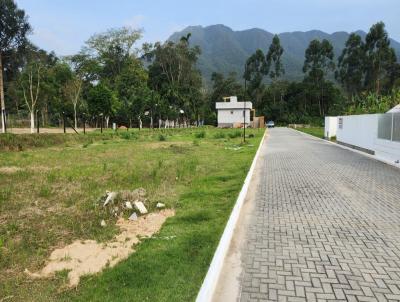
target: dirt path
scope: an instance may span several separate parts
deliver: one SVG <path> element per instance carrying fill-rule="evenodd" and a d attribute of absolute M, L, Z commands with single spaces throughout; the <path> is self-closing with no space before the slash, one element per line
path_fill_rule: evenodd
<path fill-rule="evenodd" d="M 8 133 L 17 134 L 29 134 L 31 133 L 31 129 L 29 128 L 8 128 L 7 131 Z M 39 133 L 63 133 L 63 128 L 40 128 L 39 131 Z M 66 128 L 66 132 L 69 133 L 75 133 L 73 129 L 71 128 Z M 86 128 L 87 133 L 88 132 L 96 130 L 96 128 Z M 83 132 L 83 128 L 78 128 L 77 131 L 79 132 Z M 36 134 L 36 130 L 35 128 L 35 132 Z"/>

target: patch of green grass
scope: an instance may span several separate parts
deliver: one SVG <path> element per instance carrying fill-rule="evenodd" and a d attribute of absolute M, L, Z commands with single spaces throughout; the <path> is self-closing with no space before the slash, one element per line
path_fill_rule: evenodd
<path fill-rule="evenodd" d="M 324 138 L 324 128 L 322 127 L 310 127 L 308 128 L 296 128 L 296 130 L 309 134 L 315 136 L 315 137 Z"/>
<path fill-rule="evenodd" d="M 325 138 L 324 133 L 324 127 L 310 127 L 308 128 L 296 128 L 296 130 L 312 135 L 316 137 L 324 139 Z M 336 136 L 330 138 L 330 141 L 336 142 Z"/>
<path fill-rule="evenodd" d="M 195 132 L 195 137 L 199 139 L 204 138 L 206 137 L 206 133 L 204 130 L 196 133 Z"/>
<path fill-rule="evenodd" d="M 215 133 L 213 137 L 216 139 L 221 139 L 225 138 L 226 134 L 224 131 L 219 131 Z"/>
<path fill-rule="evenodd" d="M 242 136 L 242 131 L 238 130 L 236 130 L 232 132 L 228 132 L 228 134 L 229 138 L 234 139 L 232 138 L 237 138 Z"/>
<path fill-rule="evenodd" d="M 188 301 L 195 299 L 258 145 L 263 132 L 249 129 L 248 144 L 239 150 L 230 147 L 241 145 L 241 131 L 206 128 L 194 129 L 130 130 L 132 139 L 107 131 L 87 135 L 93 142 L 89 148 L 82 148 L 83 140 L 57 141 L 56 145 L 36 146 L 30 143 L 24 146 L 20 152 L 0 152 L 0 167 L 19 167 L 19 171 L 0 175 L 0 299 L 12 295 L 15 301 Z M 105 214 L 103 208 L 96 206 L 98 199 L 108 190 L 131 190 L 143 186 L 148 192 L 149 208 L 154 210 L 156 202 L 162 202 L 176 211 L 176 215 L 168 219 L 155 238 L 143 239 L 129 258 L 112 268 L 107 268 L 101 274 L 85 276 L 77 289 L 68 289 L 66 272 L 61 272 L 49 279 L 29 279 L 23 272 L 25 268 L 33 272 L 42 268 L 54 247 L 67 245 L 77 239 L 110 240 L 118 231 L 114 224 L 117 218 Z M 206 132 L 200 143 L 193 143 L 194 134 Z M 227 141 L 213 139 L 223 133 Z M 99 226 L 102 219 L 107 220 L 107 228 Z M 168 141 L 159 141 L 159 135 L 168 136 Z M 157 240 L 167 237 L 171 240 Z"/>

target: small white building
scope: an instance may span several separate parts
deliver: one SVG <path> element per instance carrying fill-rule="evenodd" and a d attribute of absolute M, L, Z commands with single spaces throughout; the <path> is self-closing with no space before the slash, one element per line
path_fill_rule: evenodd
<path fill-rule="evenodd" d="M 252 107 L 252 102 L 238 102 L 236 96 L 231 96 L 224 98 L 224 102 L 216 102 L 216 108 L 218 115 L 218 127 L 228 128 L 235 127 L 242 127 L 244 121 L 247 128 L 250 124 L 251 115 Z"/>

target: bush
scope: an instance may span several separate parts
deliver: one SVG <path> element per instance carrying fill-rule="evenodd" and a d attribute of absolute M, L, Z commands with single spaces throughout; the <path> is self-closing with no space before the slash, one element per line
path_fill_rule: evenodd
<path fill-rule="evenodd" d="M 196 138 L 205 138 L 206 134 L 206 132 L 204 131 L 200 131 L 202 132 L 197 132 L 195 135 Z"/>
<path fill-rule="evenodd" d="M 231 132 L 228 134 L 229 138 L 234 138 L 241 137 L 242 133 L 241 131 L 234 131 L 236 132 Z"/>
<path fill-rule="evenodd" d="M 126 131 L 127 132 L 119 132 L 119 136 L 123 139 L 129 140 L 132 139 L 137 139 L 137 134 L 135 133 L 130 132 Z"/>
<path fill-rule="evenodd" d="M 213 137 L 216 139 L 221 139 L 225 138 L 225 133 L 221 132 L 216 132 L 218 133 L 215 133 Z"/>
<path fill-rule="evenodd" d="M 251 134 L 248 135 L 249 138 L 254 138 L 255 136 L 255 135 L 251 133 Z"/>
<path fill-rule="evenodd" d="M 159 141 L 166 141 L 166 136 L 162 134 L 160 134 L 159 137 Z"/>

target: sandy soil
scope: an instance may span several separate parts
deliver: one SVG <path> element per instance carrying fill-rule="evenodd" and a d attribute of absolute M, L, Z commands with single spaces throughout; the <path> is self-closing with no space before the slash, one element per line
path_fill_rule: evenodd
<path fill-rule="evenodd" d="M 14 166 L 6 166 L 4 167 L 0 167 L 0 174 L 13 174 L 21 170 L 21 168 Z"/>
<path fill-rule="evenodd" d="M 117 221 L 117 225 L 121 228 L 121 233 L 115 236 L 111 241 L 104 243 L 99 243 L 93 240 L 77 240 L 66 247 L 54 250 L 50 256 L 47 264 L 40 272 L 32 273 L 26 270 L 27 274 L 34 278 L 51 277 L 56 271 L 68 270 L 69 285 L 72 287 L 78 285 L 81 276 L 101 272 L 104 267 L 112 267 L 122 260 L 127 258 L 130 254 L 134 252 L 133 245 L 139 243 L 141 237 L 150 237 L 157 232 L 168 217 L 174 216 L 175 212 L 169 209 L 158 212 L 151 213 L 147 215 L 139 217 L 137 221 L 131 221 L 121 218 Z"/>

